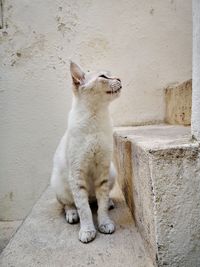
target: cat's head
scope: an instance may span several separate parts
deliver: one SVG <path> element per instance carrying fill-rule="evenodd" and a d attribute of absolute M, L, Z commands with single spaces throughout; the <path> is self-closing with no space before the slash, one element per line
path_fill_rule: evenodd
<path fill-rule="evenodd" d="M 121 88 L 122 88 L 121 81 L 119 78 L 111 76 L 109 72 L 107 71 L 89 72 L 84 72 L 81 68 L 80 66 L 73 62 L 70 62 L 70 70 L 72 78 L 74 95 L 77 97 L 86 98 L 89 100 L 98 100 L 106 102 L 109 102 L 117 98 L 120 94 Z"/>

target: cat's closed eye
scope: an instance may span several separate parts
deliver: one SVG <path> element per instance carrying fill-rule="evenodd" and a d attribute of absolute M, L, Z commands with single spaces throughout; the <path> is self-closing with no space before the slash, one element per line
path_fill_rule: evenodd
<path fill-rule="evenodd" d="M 109 79 L 108 77 L 103 74 L 99 76 L 100 78 Z"/>

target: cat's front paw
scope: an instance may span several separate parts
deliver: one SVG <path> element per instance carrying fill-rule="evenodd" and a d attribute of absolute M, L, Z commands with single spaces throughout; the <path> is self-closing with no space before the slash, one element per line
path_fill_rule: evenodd
<path fill-rule="evenodd" d="M 94 239 L 96 235 L 96 231 L 95 229 L 89 230 L 80 229 L 79 234 L 79 240 L 84 243 L 87 243 L 93 240 L 94 240 Z"/>
<path fill-rule="evenodd" d="M 100 232 L 106 234 L 110 234 L 114 232 L 115 230 L 115 225 L 113 221 L 109 220 L 110 221 L 106 221 L 98 225 L 100 226 L 98 228 Z"/>
<path fill-rule="evenodd" d="M 67 210 L 66 213 L 66 219 L 68 223 L 73 224 L 78 222 L 79 220 L 79 218 L 78 213 L 76 209 L 70 209 L 72 210 Z"/>

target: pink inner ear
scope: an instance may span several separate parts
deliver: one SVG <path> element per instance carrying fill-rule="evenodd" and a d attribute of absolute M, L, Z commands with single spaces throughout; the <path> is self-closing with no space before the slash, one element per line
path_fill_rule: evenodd
<path fill-rule="evenodd" d="M 75 85 L 79 85 L 83 83 L 85 75 L 85 74 L 82 70 L 76 63 L 72 62 L 70 64 L 70 69 L 73 82 Z"/>
<path fill-rule="evenodd" d="M 79 79 L 75 78 L 72 76 L 73 83 L 76 85 L 78 85 L 82 84 L 82 80 L 77 80 Z"/>

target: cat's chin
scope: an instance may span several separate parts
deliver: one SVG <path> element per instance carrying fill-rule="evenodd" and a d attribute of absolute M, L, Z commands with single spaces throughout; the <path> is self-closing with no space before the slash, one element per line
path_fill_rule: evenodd
<path fill-rule="evenodd" d="M 106 91 L 106 93 L 112 95 L 119 94 L 121 90 L 122 87 L 119 87 L 117 90 L 113 91 L 114 90 L 108 91 Z"/>

